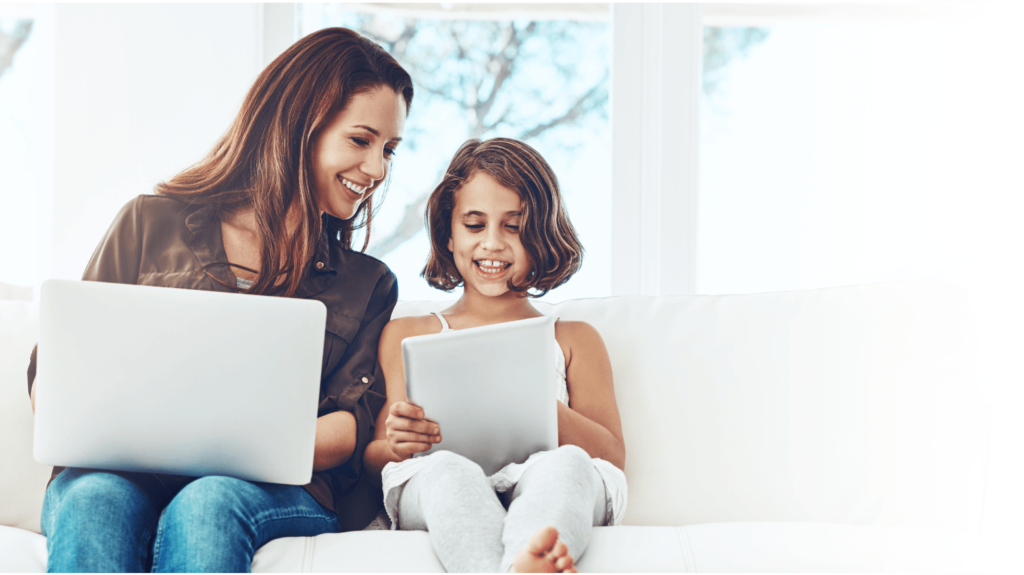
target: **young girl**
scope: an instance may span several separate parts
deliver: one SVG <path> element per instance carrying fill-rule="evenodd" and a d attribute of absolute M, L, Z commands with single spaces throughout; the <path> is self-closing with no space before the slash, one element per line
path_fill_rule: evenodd
<path fill-rule="evenodd" d="M 471 460 L 444 450 L 414 460 L 411 456 L 438 444 L 443 448 L 443 431 L 422 409 L 406 401 L 401 343 L 406 337 L 474 327 L 541 316 L 526 296 L 543 294 L 567 281 L 580 268 L 582 249 L 564 209 L 555 176 L 548 164 L 533 148 L 514 140 L 498 138 L 483 142 L 471 140 L 459 148 L 443 180 L 429 198 L 427 214 L 432 247 L 423 275 L 432 286 L 447 291 L 463 285 L 463 294 L 455 304 L 438 314 L 393 320 L 383 329 L 378 355 L 386 378 L 387 404 L 378 417 L 376 435 L 364 454 L 368 470 L 381 471 L 386 509 L 395 529 L 428 530 L 437 556 L 448 572 L 575 572 L 574 561 L 588 546 L 592 526 L 618 524 L 625 509 L 624 447 L 608 355 L 598 331 L 584 322 L 557 321 L 555 329 L 556 370 L 562 383 L 557 400 L 559 449 L 533 455 L 523 464 L 510 464 L 489 478 Z"/>

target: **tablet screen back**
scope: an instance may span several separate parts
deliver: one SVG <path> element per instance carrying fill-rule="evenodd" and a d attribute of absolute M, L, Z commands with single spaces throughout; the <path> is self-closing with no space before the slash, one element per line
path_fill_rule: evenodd
<path fill-rule="evenodd" d="M 407 338 L 402 343 L 407 392 L 410 401 L 422 407 L 427 418 L 440 424 L 442 441 L 422 454 L 429 454 L 436 450 L 448 450 L 464 456 L 479 464 L 488 476 L 510 462 L 520 463 L 535 452 L 557 448 L 557 374 L 555 366 L 554 317 L 541 317 L 492 325 Z"/>

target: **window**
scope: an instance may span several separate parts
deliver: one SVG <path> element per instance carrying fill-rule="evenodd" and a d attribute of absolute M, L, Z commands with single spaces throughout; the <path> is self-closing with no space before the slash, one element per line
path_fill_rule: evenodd
<path fill-rule="evenodd" d="M 962 196 L 971 188 L 969 111 L 980 105 L 971 94 L 971 44 L 980 38 L 967 20 L 944 17 L 942 10 L 920 7 L 911 13 L 888 10 L 884 6 L 828 13 L 776 6 L 760 29 L 715 23 L 715 13 L 705 13 L 705 46 L 717 44 L 733 50 L 735 56 L 723 63 L 705 60 L 705 84 L 701 102 L 700 206 L 698 219 L 697 292 L 710 294 L 804 289 L 941 275 L 965 240 Z"/>
<path fill-rule="evenodd" d="M 384 202 L 374 218 L 369 253 L 383 260 L 398 276 L 402 300 L 449 300 L 458 296 L 432 289 L 420 276 L 429 248 L 423 224 L 424 204 L 458 147 L 468 138 L 512 137 L 524 140 L 540 152 L 556 172 L 568 211 L 586 251 L 582 270 L 566 284 L 544 297 L 551 300 L 610 295 L 611 156 L 608 115 L 609 87 L 609 28 L 607 7 L 583 5 L 573 13 L 550 16 L 540 8 L 512 13 L 493 13 L 484 5 L 465 6 L 462 10 L 422 9 L 415 13 L 387 7 L 298 4 L 298 26 L 301 36 L 328 26 L 345 26 L 377 40 L 408 70 L 414 79 L 416 94 Z"/>
<path fill-rule="evenodd" d="M 0 259 L 0 282 L 18 285 L 31 285 L 38 282 L 44 272 L 40 260 L 43 253 L 41 228 L 45 229 L 44 210 L 41 200 L 43 187 L 50 184 L 49 161 L 52 145 L 52 100 L 45 97 L 52 92 L 52 49 L 42 37 L 40 22 L 32 12 L 14 13 L 0 9 L 0 207 Z"/>

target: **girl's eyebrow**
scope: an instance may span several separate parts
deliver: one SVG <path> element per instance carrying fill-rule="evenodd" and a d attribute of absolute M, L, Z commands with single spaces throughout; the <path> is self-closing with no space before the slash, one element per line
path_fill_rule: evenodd
<path fill-rule="evenodd" d="M 472 210 L 463 214 L 461 218 L 476 217 L 486 217 L 486 214 L 480 211 L 476 210 Z M 505 212 L 504 216 L 521 216 L 521 210 L 512 210 Z"/>

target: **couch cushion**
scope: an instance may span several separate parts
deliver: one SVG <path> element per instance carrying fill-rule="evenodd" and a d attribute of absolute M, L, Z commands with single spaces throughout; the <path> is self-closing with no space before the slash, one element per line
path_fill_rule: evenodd
<path fill-rule="evenodd" d="M 31 301 L 0 301 L 0 463 L 0 525 L 20 528 L 38 532 L 42 502 L 51 467 L 38 464 L 32 456 L 33 416 L 27 392 L 26 372 L 31 351 L 37 340 L 36 308 Z"/>
<path fill-rule="evenodd" d="M 581 572 L 919 572 L 952 573 L 965 572 L 1024 573 L 1024 559 L 1017 550 L 1024 532 L 1004 532 L 988 535 L 974 535 L 956 530 L 928 528 L 877 527 L 765 522 L 694 525 L 683 527 L 595 527 L 589 548 L 577 564 Z M 252 572 L 443 572 L 425 532 L 374 531 L 279 539 L 260 548 L 254 559 Z M 46 572 L 46 538 L 23 530 L 0 526 L 0 572 Z"/>
<path fill-rule="evenodd" d="M 981 536 L 954 529 L 903 527 L 880 527 L 811 523 L 753 522 L 694 525 L 682 527 L 646 527 L 626 526 L 594 528 L 589 548 L 577 562 L 580 572 L 922 572 L 947 573 L 979 572 L 1024 573 L 1024 561 L 1016 550 L 1024 533 L 1002 533 L 995 536 Z M 253 572 L 443 572 L 425 532 L 368 531 L 274 540 L 258 551 L 253 563 Z"/>
<path fill-rule="evenodd" d="M 0 526 L 0 573 L 41 573 L 46 572 L 47 555 L 46 538 L 41 535 L 26 530 L 5 526 Z"/>
<path fill-rule="evenodd" d="M 30 286 L 22 286 L 7 284 L 0 282 L 0 301 L 21 301 L 32 302 L 34 295 L 34 288 Z"/>
<path fill-rule="evenodd" d="M 945 283 L 900 282 L 815 290 L 728 296 L 634 297 L 574 300 L 555 305 L 537 303 L 542 312 L 591 323 L 602 334 L 610 355 L 626 444 L 629 499 L 625 525 L 671 525 L 745 521 L 793 521 L 850 524 L 890 524 L 976 528 L 980 521 L 986 472 L 987 430 L 981 397 L 972 380 L 974 351 L 964 294 Z M 431 302 L 399 302 L 394 316 L 423 314 L 449 305 Z"/>

